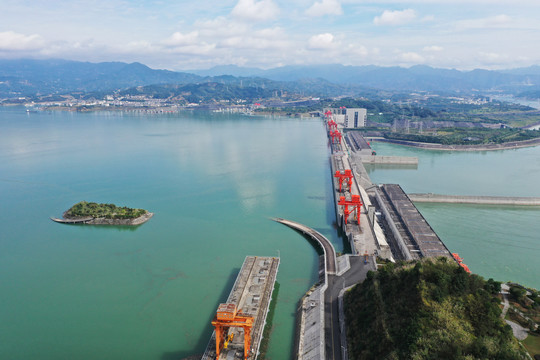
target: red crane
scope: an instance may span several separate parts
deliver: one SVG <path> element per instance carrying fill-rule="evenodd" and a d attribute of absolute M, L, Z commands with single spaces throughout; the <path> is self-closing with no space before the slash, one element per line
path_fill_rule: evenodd
<path fill-rule="evenodd" d="M 339 130 L 337 128 L 337 123 L 332 119 L 331 118 L 328 122 L 328 127 L 330 132 L 335 131 Z"/>
<path fill-rule="evenodd" d="M 360 225 L 360 221 L 361 207 L 363 204 L 360 199 L 360 195 L 352 195 L 351 200 L 346 200 L 344 196 L 340 196 L 340 199 L 337 205 L 344 206 L 344 212 L 345 224 L 349 223 L 348 222 L 348 218 L 350 214 L 355 213 L 354 219 L 357 221 L 358 225 Z M 351 206 L 351 209 L 348 207 Z"/>
<path fill-rule="evenodd" d="M 342 135 L 340 131 L 336 129 L 335 131 L 330 131 L 331 142 L 334 143 L 335 143 L 336 140 L 341 144 Z"/>
<path fill-rule="evenodd" d="M 351 170 L 350 169 L 346 169 L 343 173 L 338 170 L 335 172 L 334 177 L 339 179 L 339 192 L 342 192 L 342 186 L 344 181 L 346 180 L 347 182 L 349 191 L 351 190 L 353 175 Z"/>

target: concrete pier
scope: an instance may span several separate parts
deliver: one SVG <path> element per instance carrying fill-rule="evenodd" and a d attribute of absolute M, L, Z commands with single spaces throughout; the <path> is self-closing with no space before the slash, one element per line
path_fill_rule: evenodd
<path fill-rule="evenodd" d="M 513 197 L 491 196 L 475 196 L 453 195 L 446 195 L 427 193 L 423 194 L 419 193 L 412 193 L 407 195 L 414 202 L 446 203 L 472 204 L 493 205 L 527 206 L 540 206 L 540 197 Z"/>
<path fill-rule="evenodd" d="M 254 317 L 254 323 L 251 333 L 252 342 L 248 360 L 253 360 L 257 359 L 264 328 L 278 270 L 280 259 L 275 257 L 267 257 L 247 256 L 243 264 L 239 274 L 227 299 L 226 303 L 235 304 L 243 313 Z M 239 360 L 244 359 L 244 337 L 243 330 L 239 328 L 230 328 L 229 333 L 234 333 L 234 338 L 228 345 L 228 349 L 223 349 L 220 355 L 220 359 L 235 360 Z M 213 332 L 202 360 L 216 360 L 216 351 L 215 332 Z"/>

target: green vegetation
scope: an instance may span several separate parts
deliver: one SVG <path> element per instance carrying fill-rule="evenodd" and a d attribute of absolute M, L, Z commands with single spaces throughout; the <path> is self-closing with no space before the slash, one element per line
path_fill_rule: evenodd
<path fill-rule="evenodd" d="M 266 323 L 263 332 L 262 338 L 259 349 L 259 354 L 258 359 L 262 360 L 266 359 L 266 356 L 268 348 L 271 333 L 273 329 L 273 320 L 279 292 L 280 284 L 276 281 L 275 284 L 271 299 L 268 313 L 266 319 Z"/>
<path fill-rule="evenodd" d="M 403 133 L 385 132 L 384 137 L 388 139 L 403 140 L 419 142 L 443 144 L 444 145 L 464 145 L 487 144 L 498 144 L 540 138 L 540 131 L 534 130 L 527 130 L 506 128 L 500 129 L 478 128 L 445 128 L 432 133 Z"/>
<path fill-rule="evenodd" d="M 540 295 L 539 291 L 530 288 L 526 288 L 518 284 L 510 283 L 509 298 L 510 306 L 506 316 L 507 319 L 515 322 L 525 328 L 529 328 L 529 335 L 522 343 L 529 353 L 532 356 L 536 359 L 540 359 L 540 327 L 538 327 L 538 323 L 540 323 Z"/>
<path fill-rule="evenodd" d="M 522 341 L 522 343 L 529 353 L 530 354 L 536 359 L 540 359 L 540 336 L 539 334 L 531 333 L 526 339 Z"/>
<path fill-rule="evenodd" d="M 65 212 L 64 217 L 67 218 L 88 217 L 114 219 L 131 219 L 139 217 L 147 213 L 147 211 L 143 209 L 136 209 L 124 207 L 118 207 L 113 204 L 100 204 L 93 202 L 80 201 Z"/>
<path fill-rule="evenodd" d="M 274 93 L 274 91 L 260 87 L 256 87 L 242 86 L 234 84 L 226 84 L 214 82 L 204 82 L 206 83 L 180 85 L 176 84 L 164 85 L 151 85 L 133 88 L 120 92 L 119 95 L 132 95 L 130 96 L 143 95 L 156 99 L 169 99 L 174 101 L 179 104 L 206 102 L 213 102 L 222 100 L 235 102 L 239 100 L 247 100 L 252 101 L 264 98 L 270 98 Z"/>
<path fill-rule="evenodd" d="M 511 329 L 500 317 L 501 311 L 497 294 L 500 284 L 492 280 L 486 281 L 478 275 L 470 275 L 455 263 L 445 258 L 428 259 L 415 263 L 386 264 L 377 272 L 369 272 L 366 280 L 349 291 L 345 298 L 345 308 L 350 359 L 524 359 L 526 355 L 513 335 Z"/>

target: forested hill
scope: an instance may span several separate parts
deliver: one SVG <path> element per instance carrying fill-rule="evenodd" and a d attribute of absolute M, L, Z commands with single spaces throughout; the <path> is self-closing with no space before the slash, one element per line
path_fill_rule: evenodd
<path fill-rule="evenodd" d="M 525 354 L 512 334 L 511 328 L 500 318 L 501 311 L 498 305 L 501 301 L 496 295 L 500 289 L 500 284 L 491 280 L 486 281 L 479 276 L 467 274 L 461 267 L 448 259 L 442 258 L 438 260 L 427 260 L 413 264 L 397 265 L 389 264 L 375 272 L 369 272 L 366 280 L 349 291 L 345 297 L 345 308 L 350 359 L 526 359 Z"/>

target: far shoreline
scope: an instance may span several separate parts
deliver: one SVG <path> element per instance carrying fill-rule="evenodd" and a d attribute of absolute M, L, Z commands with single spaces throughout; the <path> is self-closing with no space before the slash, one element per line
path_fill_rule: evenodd
<path fill-rule="evenodd" d="M 372 141 L 389 143 L 419 148 L 429 150 L 452 151 L 461 151 L 465 152 L 470 151 L 490 151 L 512 149 L 516 149 L 528 147 L 532 147 L 540 145 L 540 138 L 538 138 L 520 141 L 516 141 L 498 144 L 488 144 L 466 145 L 448 145 L 433 143 L 427 143 L 404 140 L 389 139 L 378 137 L 365 137 Z"/>

